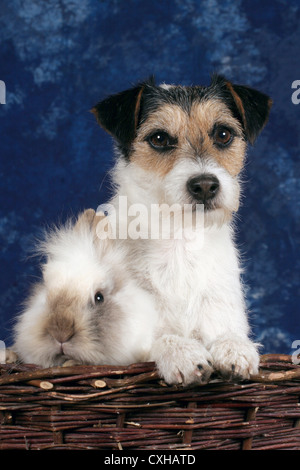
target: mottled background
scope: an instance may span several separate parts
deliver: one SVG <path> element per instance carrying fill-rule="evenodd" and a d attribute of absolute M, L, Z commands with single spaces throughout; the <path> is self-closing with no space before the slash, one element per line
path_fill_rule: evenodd
<path fill-rule="evenodd" d="M 105 175 L 113 163 L 111 139 L 97 125 L 89 109 L 99 100 L 108 94 L 122 90 L 154 73 L 158 81 L 188 84 L 208 84 L 213 70 L 223 74 L 232 81 L 256 87 L 272 96 L 274 103 L 269 123 L 254 147 L 249 149 L 245 179 L 246 186 L 238 224 L 238 242 L 243 252 L 247 298 L 255 338 L 263 343 L 265 352 L 292 352 L 292 341 L 300 339 L 299 300 L 299 219 L 300 214 L 299 145 L 300 106 L 292 103 L 292 82 L 300 78 L 300 4 L 299 0 L 74 0 L 12 0 L 1 2 L 0 31 L 0 78 L 7 86 L 6 104 L 0 104 L 1 190 L 0 226 L 1 254 L 0 338 L 10 344 L 12 320 L 39 273 L 36 259 L 29 256 L 34 238 L 44 226 L 62 220 L 86 207 L 95 207 L 106 200 L 109 194 L 109 180 Z"/>

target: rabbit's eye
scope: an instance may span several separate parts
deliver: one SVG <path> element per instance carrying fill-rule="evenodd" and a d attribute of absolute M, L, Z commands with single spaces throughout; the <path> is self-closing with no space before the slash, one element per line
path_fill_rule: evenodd
<path fill-rule="evenodd" d="M 103 302 L 104 301 L 104 297 L 102 293 L 101 292 L 97 292 L 94 297 L 95 304 L 99 304 Z"/>

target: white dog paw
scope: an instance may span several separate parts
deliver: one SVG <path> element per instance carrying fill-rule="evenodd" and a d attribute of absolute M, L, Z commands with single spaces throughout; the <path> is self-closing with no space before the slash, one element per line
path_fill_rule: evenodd
<path fill-rule="evenodd" d="M 249 379 L 251 375 L 258 373 L 259 365 L 259 355 L 257 349 L 257 345 L 248 339 L 243 339 L 232 335 L 232 336 L 221 337 L 216 339 L 208 348 L 212 356 L 214 369 L 221 373 L 226 378 L 233 379 L 231 378 Z"/>
<path fill-rule="evenodd" d="M 160 376 L 169 384 L 180 384 L 187 385 L 193 383 L 207 383 L 213 371 L 211 364 L 212 359 L 210 354 L 200 342 L 194 339 L 185 338 L 174 335 L 164 335 L 155 342 L 152 352 L 152 356 L 151 360 L 155 361 Z"/>

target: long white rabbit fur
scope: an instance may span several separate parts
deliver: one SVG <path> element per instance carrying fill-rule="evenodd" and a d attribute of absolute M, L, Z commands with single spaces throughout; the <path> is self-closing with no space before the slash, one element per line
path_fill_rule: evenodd
<path fill-rule="evenodd" d="M 46 256 L 46 261 L 42 266 L 42 280 L 35 285 L 22 313 L 17 319 L 14 331 L 14 344 L 12 348 L 22 362 L 34 363 L 44 367 L 74 363 L 78 364 L 128 364 L 148 359 L 152 340 L 152 333 L 155 322 L 155 311 L 151 296 L 134 281 L 126 265 L 123 249 L 115 246 L 113 240 L 99 240 L 95 234 L 95 224 L 98 220 L 93 210 L 87 210 L 79 218 L 75 225 L 70 222 L 63 226 L 49 232 L 39 248 L 39 252 Z"/>

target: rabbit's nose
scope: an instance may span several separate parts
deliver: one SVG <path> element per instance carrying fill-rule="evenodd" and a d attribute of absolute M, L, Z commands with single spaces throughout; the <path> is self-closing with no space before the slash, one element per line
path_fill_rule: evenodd
<path fill-rule="evenodd" d="M 74 336 L 74 331 L 73 333 L 69 332 L 61 331 L 56 331 L 54 335 L 53 335 L 56 340 L 63 345 L 63 344 L 67 342 Z"/>
<path fill-rule="evenodd" d="M 75 325 L 74 320 L 64 317 L 54 317 L 50 322 L 48 326 L 48 332 L 58 343 L 62 344 L 68 342 L 74 336 L 75 332 Z"/>

